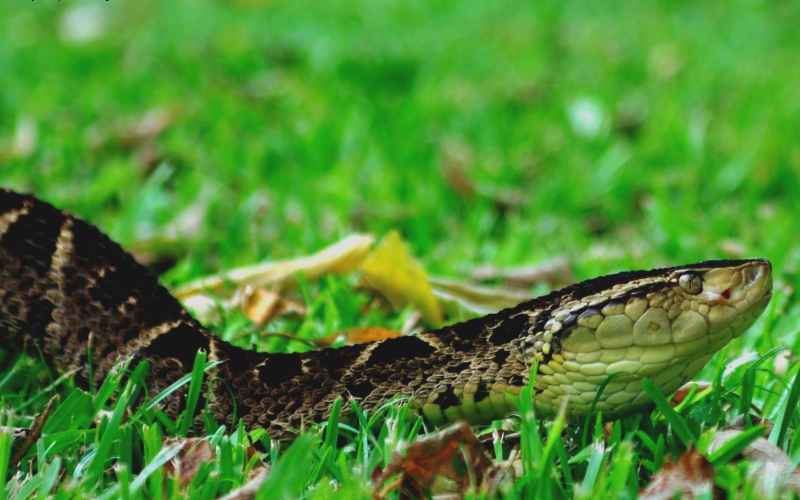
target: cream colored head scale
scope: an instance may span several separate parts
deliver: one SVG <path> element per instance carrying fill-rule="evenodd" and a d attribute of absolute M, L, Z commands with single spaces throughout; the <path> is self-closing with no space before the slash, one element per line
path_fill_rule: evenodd
<path fill-rule="evenodd" d="M 566 294 L 548 312 L 544 328 L 529 339 L 529 352 L 538 360 L 539 368 L 535 383 L 535 408 L 542 414 L 554 414 L 567 399 L 567 411 L 574 416 L 587 413 L 601 385 L 609 375 L 617 373 L 604 390 L 596 409 L 611 415 L 622 415 L 639 411 L 651 401 L 641 386 L 644 378 L 649 379 L 666 394 L 672 393 L 693 376 L 727 343 L 743 334 L 763 311 L 771 298 L 772 278 L 770 262 L 760 259 L 733 261 L 713 261 L 681 267 L 636 273 L 625 273 L 602 279 L 593 287 L 584 287 L 577 294 Z M 607 280 L 619 277 L 616 284 Z"/>

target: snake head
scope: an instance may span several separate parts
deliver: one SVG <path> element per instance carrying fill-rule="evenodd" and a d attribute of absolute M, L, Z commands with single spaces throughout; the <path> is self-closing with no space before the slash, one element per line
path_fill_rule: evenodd
<path fill-rule="evenodd" d="M 772 282 L 772 271 L 770 262 L 762 259 L 753 259 L 744 261 L 723 261 L 703 263 L 676 270 L 671 280 L 677 284 L 673 289 L 676 296 L 681 296 L 689 305 L 689 309 L 699 312 L 707 325 L 709 335 L 717 335 L 729 328 L 732 338 L 740 337 L 763 311 L 771 298 Z M 677 333 L 687 338 L 693 335 L 692 331 L 682 331 L 683 323 L 673 324 L 673 336 Z"/>
<path fill-rule="evenodd" d="M 711 261 L 679 267 L 622 273 L 587 281 L 573 286 L 554 296 L 552 305 L 542 317 L 542 329 L 528 337 L 529 352 L 538 362 L 536 407 L 551 414 L 568 398 L 568 412 L 574 414 L 585 413 L 603 383 L 611 374 L 616 376 L 605 388 L 596 407 L 606 413 L 620 415 L 636 411 L 650 402 L 640 383 L 647 377 L 666 394 L 671 393 L 693 376 L 725 345 L 745 332 L 763 311 L 771 298 L 772 280 L 771 263 L 762 259 Z"/>

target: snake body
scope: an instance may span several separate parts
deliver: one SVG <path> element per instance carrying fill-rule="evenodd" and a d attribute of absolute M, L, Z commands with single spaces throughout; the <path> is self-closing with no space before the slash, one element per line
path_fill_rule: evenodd
<path fill-rule="evenodd" d="M 413 409 L 434 425 L 461 419 L 474 423 L 503 418 L 515 409 L 513 400 L 529 382 L 533 365 L 537 367 L 534 384 L 534 406 L 540 414 L 555 414 L 563 405 L 571 416 L 586 413 L 607 376 L 618 372 L 602 393 L 596 409 L 615 416 L 643 410 L 650 401 L 641 384 L 646 377 L 668 394 L 694 375 L 721 348 L 744 332 L 765 308 L 771 296 L 771 265 L 764 259 L 713 261 L 677 267 L 615 274 L 585 281 L 493 314 L 421 334 L 305 353 L 261 353 L 237 347 L 216 337 L 192 317 L 147 270 L 94 226 L 31 196 L 0 189 L 0 337 L 7 348 L 24 349 L 61 371 L 74 371 L 77 383 L 99 385 L 121 360 L 149 361 L 146 384 L 151 397 L 191 371 L 196 352 L 203 348 L 217 365 L 207 372 L 200 406 L 220 423 L 231 425 L 241 419 L 248 428 L 264 428 L 274 438 L 290 438 L 307 425 L 327 418 L 335 401 L 342 398 L 344 415 L 354 401 L 369 412 L 399 396 L 408 396 Z M 184 410 L 186 387 L 164 399 L 164 411 L 174 418 Z"/>

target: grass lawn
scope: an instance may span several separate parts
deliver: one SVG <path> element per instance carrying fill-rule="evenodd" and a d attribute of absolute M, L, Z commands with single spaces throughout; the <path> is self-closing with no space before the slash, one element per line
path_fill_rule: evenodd
<path fill-rule="evenodd" d="M 747 462 L 706 451 L 717 430 L 745 412 L 778 422 L 767 438 L 798 464 L 800 443 L 792 434 L 800 422 L 797 404 L 800 342 L 800 73 L 799 2 L 717 1 L 517 2 L 301 0 L 41 1 L 6 0 L 0 3 L 0 185 L 32 193 L 90 220 L 151 265 L 172 288 L 211 273 L 310 253 L 356 232 L 380 236 L 396 228 L 429 273 L 464 279 L 479 265 L 505 267 L 539 264 L 563 256 L 578 280 L 617 271 L 675 265 L 713 258 L 764 257 L 773 261 L 776 293 L 764 316 L 745 335 L 720 352 L 695 379 L 713 382 L 713 388 L 687 404 L 602 425 L 539 421 L 527 412 L 518 420 L 525 474 L 497 495 L 507 498 L 633 497 L 665 464 L 693 444 L 712 461 L 717 486 L 756 499 Z M 0 489 L 12 498 L 214 498 L 242 485 L 254 461 L 244 431 L 209 428 L 214 454 L 183 491 L 173 480 L 163 488 L 166 463 L 177 450 L 161 439 L 187 430 L 160 417 L 154 408 L 125 407 L 142 387 L 112 379 L 96 394 L 83 393 L 33 359 L 0 350 L 0 391 L 6 419 L 25 427 L 55 393 L 61 396 L 42 437 L 21 461 L 9 464 L 10 435 L 0 432 Z M 286 446 L 262 441 L 273 470 L 262 498 L 371 498 L 371 470 L 387 463 L 397 444 L 432 431 L 394 407 L 372 426 L 350 421 L 335 434 L 312 428 L 278 461 Z M 308 312 L 303 319 L 279 319 L 268 327 L 314 340 L 359 325 L 399 329 L 412 311 L 393 312 L 375 305 L 350 274 L 302 284 L 300 294 Z M 228 340 L 251 326 L 241 313 L 230 313 L 213 330 Z M 257 347 L 274 351 L 302 348 L 294 343 L 269 341 Z M 507 459 L 510 447 L 497 442 L 494 458 Z M 475 429 L 483 435 L 499 428 L 500 422 Z M 536 285 L 530 296 L 548 291 Z M 449 322 L 469 316 L 461 310 Z"/>

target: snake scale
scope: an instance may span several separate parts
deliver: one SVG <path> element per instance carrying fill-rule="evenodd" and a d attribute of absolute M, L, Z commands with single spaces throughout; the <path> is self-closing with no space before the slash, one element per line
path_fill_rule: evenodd
<path fill-rule="evenodd" d="M 669 394 L 693 376 L 721 348 L 740 335 L 756 320 L 771 298 L 771 263 L 762 259 L 711 261 L 671 268 L 619 273 L 585 281 L 490 315 L 424 333 L 365 344 L 301 353 L 261 353 L 237 347 L 216 337 L 194 319 L 144 267 L 92 225 L 31 196 L 0 189 L 0 335 L 6 348 L 24 349 L 61 371 L 74 370 L 77 383 L 89 386 L 91 351 L 92 383 L 98 385 L 121 360 L 150 362 L 146 385 L 151 397 L 191 371 L 197 350 L 205 349 L 209 360 L 221 362 L 207 373 L 200 407 L 227 426 L 242 419 L 247 428 L 263 428 L 276 439 L 292 438 L 298 430 L 327 418 L 336 399 L 343 399 L 343 415 L 348 412 L 352 399 L 369 412 L 399 396 L 409 396 L 413 410 L 435 425 L 459 419 L 477 423 L 504 417 L 514 410 L 513 398 L 529 383 L 532 366 L 538 366 L 534 384 L 534 406 L 541 415 L 555 414 L 563 404 L 571 416 L 586 413 L 607 375 L 618 372 L 602 393 L 596 409 L 615 417 L 644 410 L 651 401 L 641 387 L 644 377 Z M 182 412 L 186 388 L 164 399 L 164 411 L 174 418 Z"/>

